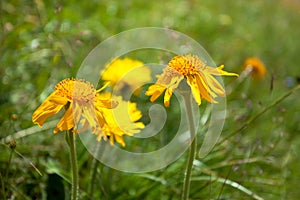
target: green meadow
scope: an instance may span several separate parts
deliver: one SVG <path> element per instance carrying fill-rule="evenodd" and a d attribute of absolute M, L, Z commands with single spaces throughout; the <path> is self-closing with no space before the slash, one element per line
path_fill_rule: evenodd
<path fill-rule="evenodd" d="M 65 78 L 75 77 L 83 61 L 96 46 L 110 37 L 133 28 L 154 27 L 168 28 L 184 34 L 201 44 L 217 66 L 224 64 L 224 71 L 238 73 L 239 77 L 221 76 L 227 94 L 226 98 L 226 116 L 222 132 L 212 150 L 205 157 L 199 157 L 198 151 L 203 143 L 208 124 L 198 125 L 196 155 L 192 167 L 188 199 L 198 200 L 253 199 L 259 200 L 278 199 L 297 200 L 300 196 L 300 54 L 300 0 L 229 0 L 225 1 L 215 0 L 118 1 L 114 0 L 71 1 L 13 0 L 2 0 L 0 4 L 0 178 L 0 199 L 14 200 L 49 199 L 71 200 L 72 186 L 72 166 L 68 142 L 65 130 L 53 135 L 53 130 L 63 114 L 63 111 L 47 119 L 42 128 L 32 122 L 32 116 L 34 112 L 54 90 L 55 85 Z M 75 137 L 78 171 L 78 199 L 132 200 L 147 199 L 176 200 L 182 198 L 184 181 L 189 154 L 188 148 L 177 160 L 160 169 L 140 173 L 124 172 L 108 166 L 93 157 L 80 139 Z M 161 148 L 174 138 L 174 131 L 181 116 L 179 105 L 176 95 L 172 95 L 170 107 L 164 107 L 164 99 L 162 94 L 155 102 L 167 115 L 167 121 L 159 135 L 141 140 L 128 136 L 124 136 L 125 146 L 123 147 L 115 141 L 114 145 L 127 151 L 148 152 Z M 139 60 L 144 63 L 154 63 L 167 64 L 172 57 L 170 52 L 143 50 L 129 53 L 123 56 Z M 138 120 L 146 125 L 150 123 L 149 109 L 153 104 L 145 94 L 150 83 L 139 89 L 138 95 L 129 99 L 137 104 L 143 116 Z M 262 66 L 247 71 L 245 61 L 254 57 L 261 61 Z M 201 113 L 209 111 L 210 103 L 204 99 L 199 107 Z M 255 77 L 263 65 L 266 71 L 257 78 Z M 201 120 L 205 115 L 198 114 Z M 103 85 L 104 81 L 99 81 L 99 85 Z"/>

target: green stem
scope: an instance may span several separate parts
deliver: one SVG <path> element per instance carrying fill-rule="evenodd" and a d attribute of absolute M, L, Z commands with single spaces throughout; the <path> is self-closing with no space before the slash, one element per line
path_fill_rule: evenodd
<path fill-rule="evenodd" d="M 8 176 L 9 168 L 11 163 L 13 151 L 13 149 L 10 149 L 10 153 L 9 158 L 6 169 L 5 177 L 5 181 L 3 182 L 8 183 Z"/>
<path fill-rule="evenodd" d="M 68 138 L 68 142 L 70 150 L 70 156 L 72 171 L 72 195 L 71 199 L 73 200 L 77 200 L 78 188 L 78 171 L 77 160 L 76 151 L 75 138 L 75 134 L 71 131 L 73 130 L 68 130 L 70 131 L 67 131 Z"/>
<path fill-rule="evenodd" d="M 3 189 L 4 200 L 5 198 L 6 200 L 6 193 L 5 189 L 4 184 L 5 186 L 8 185 L 8 175 L 11 162 L 14 149 L 14 147 L 10 147 L 10 153 L 9 158 L 6 169 L 4 177 L 4 181 L 2 181 Z"/>
<path fill-rule="evenodd" d="M 5 189 L 4 176 L 3 178 L 0 172 L 0 178 L 2 187 L 3 199 L 6 199 L 6 193 Z"/>
<path fill-rule="evenodd" d="M 97 170 L 99 163 L 99 161 L 95 158 L 93 158 L 91 170 L 91 181 L 89 186 L 89 190 L 90 198 L 92 200 L 94 199 L 94 195 L 95 183 L 96 178 Z"/>
<path fill-rule="evenodd" d="M 195 158 L 196 147 L 197 143 L 195 135 L 196 131 L 195 132 L 194 120 L 190 95 L 183 95 L 186 109 L 187 119 L 189 125 L 190 135 L 192 142 L 190 147 L 188 161 L 186 170 L 184 178 L 183 189 L 182 200 L 186 200 L 189 198 L 190 184 L 191 175 L 193 164 L 193 162 Z"/>

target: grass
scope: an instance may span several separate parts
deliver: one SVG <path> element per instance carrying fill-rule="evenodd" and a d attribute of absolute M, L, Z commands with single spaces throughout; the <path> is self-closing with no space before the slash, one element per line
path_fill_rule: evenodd
<path fill-rule="evenodd" d="M 0 153 L 0 197 L 4 199 L 46 199 L 56 190 L 61 197 L 69 196 L 71 178 L 68 148 L 63 132 L 53 136 L 52 131 L 57 118 L 53 116 L 41 130 L 31 122 L 31 115 L 38 106 L 53 90 L 55 84 L 66 77 L 74 77 L 83 60 L 98 43 L 115 34 L 132 28 L 153 26 L 168 27 L 186 34 L 200 43 L 209 53 L 217 65 L 224 64 L 227 71 L 241 73 L 243 61 L 248 57 L 257 56 L 265 63 L 268 73 L 264 80 L 255 81 L 248 77 L 239 84 L 232 78 L 224 78 L 225 87 L 234 89 L 227 98 L 227 116 L 221 137 L 214 149 L 205 158 L 196 157 L 193 168 L 190 189 L 190 199 L 297 199 L 300 195 L 298 188 L 299 182 L 300 107 L 297 102 L 299 98 L 299 89 L 289 93 L 299 83 L 300 43 L 300 4 L 295 0 L 267 0 L 239 1 L 229 0 L 225 3 L 221 1 L 176 0 L 144 2 L 138 1 L 123 2 L 106 0 L 81 3 L 73 0 L 44 2 L 40 0 L 19 2 L 14 0 L 0 2 L 0 73 L 1 77 L 0 96 Z M 152 172 L 137 174 L 121 172 L 98 163 L 94 171 L 95 175 L 91 176 L 91 171 L 94 161 L 81 142 L 76 140 L 79 175 L 80 199 L 88 199 L 92 196 L 97 199 L 180 199 L 187 156 L 187 152 L 176 161 L 165 168 Z M 177 120 L 177 109 L 167 109 L 169 121 L 163 131 L 171 132 L 174 128 L 172 122 Z M 161 147 L 160 138 L 156 137 L 146 147 L 150 149 Z M 139 59 L 151 62 L 148 52 L 136 54 Z M 12 151 L 8 144 L 13 138 L 16 142 L 16 148 Z M 155 62 L 168 61 L 155 55 Z M 201 146 L 203 136 L 199 135 L 197 146 Z M 125 141 L 134 144 L 129 137 Z M 173 139 L 166 137 L 165 142 Z M 55 186 L 60 184 L 60 190 Z"/>

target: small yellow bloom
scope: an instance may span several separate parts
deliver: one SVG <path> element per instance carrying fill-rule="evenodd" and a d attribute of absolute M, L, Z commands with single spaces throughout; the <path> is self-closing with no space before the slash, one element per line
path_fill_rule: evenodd
<path fill-rule="evenodd" d="M 105 120 L 106 121 L 98 120 L 103 123 L 101 123 L 102 133 L 98 135 L 97 140 L 100 141 L 104 134 L 104 139 L 108 135 L 112 145 L 116 141 L 123 146 L 125 146 L 125 143 L 123 137 L 125 135 L 131 136 L 140 132 L 140 129 L 144 129 L 144 124 L 141 122 L 137 122 L 142 116 L 141 111 L 137 109 L 136 103 L 128 102 L 130 101 L 125 101 L 119 96 L 112 97 L 111 93 L 107 92 L 106 93 L 100 94 L 98 98 L 107 99 L 113 99 L 119 103 L 114 109 L 109 109 L 102 107 L 102 109 L 98 111 L 100 115 L 102 115 Z M 97 101 L 96 106 L 99 105 Z"/>
<path fill-rule="evenodd" d="M 257 80 L 259 79 L 263 79 L 266 75 L 267 70 L 263 62 L 258 58 L 254 57 L 249 57 L 251 58 L 246 59 L 243 65 L 245 71 L 246 70 L 248 75 L 249 72 L 253 78 Z"/>
<path fill-rule="evenodd" d="M 54 115 L 59 112 L 63 108 L 67 109 L 66 110 L 63 116 L 54 129 L 54 133 L 61 131 L 67 130 L 71 130 L 71 129 L 75 132 L 82 132 L 82 130 L 77 130 L 80 121 L 85 125 L 84 128 L 88 124 L 92 128 L 92 132 L 96 133 L 101 131 L 98 120 L 103 120 L 101 116 L 97 116 L 95 111 L 100 108 L 95 107 L 95 101 L 97 92 L 91 83 L 82 80 L 72 79 L 67 78 L 58 83 L 55 87 L 55 91 L 39 106 L 32 116 L 32 121 L 40 126 L 42 126 L 46 119 Z M 108 108 L 110 108 L 112 103 L 108 100 L 97 100 L 101 102 L 101 106 Z"/>
<path fill-rule="evenodd" d="M 187 82 L 191 89 L 194 99 L 200 106 L 202 98 L 212 103 L 217 103 L 214 99 L 218 96 L 225 96 L 225 91 L 221 84 L 213 77 L 213 75 L 222 76 L 220 75 L 231 76 L 238 76 L 238 74 L 223 71 L 224 65 L 222 65 L 217 68 L 210 67 L 200 60 L 197 56 L 188 54 L 183 56 L 175 56 L 168 64 L 161 75 L 158 75 L 158 79 L 156 83 L 148 88 L 146 92 L 146 96 L 151 96 L 150 101 L 153 102 L 165 91 L 164 99 L 164 103 L 167 108 L 170 104 L 170 99 L 174 90 L 178 87 L 179 83 L 186 77 Z"/>
<path fill-rule="evenodd" d="M 150 70 L 146 67 L 144 65 L 142 62 L 128 58 L 123 58 L 125 59 L 116 59 L 114 60 L 106 66 L 105 70 L 100 75 L 102 76 L 102 80 L 110 82 L 113 88 L 117 83 L 118 85 L 118 89 L 122 90 L 123 89 L 129 87 L 134 90 L 151 80 L 151 74 Z"/>

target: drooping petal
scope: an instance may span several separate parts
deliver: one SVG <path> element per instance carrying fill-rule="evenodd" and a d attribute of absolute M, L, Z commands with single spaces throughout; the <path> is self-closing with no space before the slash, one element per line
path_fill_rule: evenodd
<path fill-rule="evenodd" d="M 201 99 L 200 88 L 199 90 L 198 85 L 195 78 L 190 75 L 188 75 L 187 78 L 187 82 L 191 89 L 193 96 L 195 100 L 198 104 L 199 105 L 201 105 Z"/>
<path fill-rule="evenodd" d="M 78 125 L 78 123 L 83 113 L 83 110 L 84 106 L 82 106 L 75 101 L 74 101 L 69 105 L 72 106 L 72 115 L 74 119 L 73 120 L 75 125 Z"/>
<path fill-rule="evenodd" d="M 156 100 L 164 91 L 166 91 L 164 97 L 164 103 L 167 108 L 170 103 L 170 99 L 174 90 L 178 87 L 179 83 L 184 79 L 184 76 L 179 73 L 174 69 L 169 67 L 165 68 L 162 74 L 158 76 L 158 80 L 157 80 L 156 84 L 153 85 L 149 87 L 145 94 L 148 96 L 151 96 L 150 101 L 152 102 Z"/>
<path fill-rule="evenodd" d="M 115 135 L 115 137 L 116 141 L 124 147 L 125 147 L 125 143 L 123 137 L 118 135 Z"/>
<path fill-rule="evenodd" d="M 157 84 L 153 84 L 155 85 L 150 86 L 146 92 L 145 94 L 148 96 L 151 96 L 150 99 L 151 102 L 153 102 L 163 93 L 166 88 L 167 87 Z"/>
<path fill-rule="evenodd" d="M 90 126 L 92 129 L 92 131 L 96 131 L 100 126 L 99 125 L 99 121 L 98 123 L 97 116 L 95 110 L 95 108 L 93 104 L 92 104 L 90 105 L 89 105 L 83 108 L 83 111 L 82 116 L 87 120 L 90 125 Z"/>
<path fill-rule="evenodd" d="M 66 111 L 64 115 L 58 123 L 53 132 L 56 133 L 60 131 L 69 130 L 70 130 L 75 126 L 73 114 L 71 104 L 70 106 Z"/>
<path fill-rule="evenodd" d="M 55 103 L 58 101 L 53 101 L 53 99 L 62 99 L 61 102 L 65 102 L 67 103 L 66 99 L 58 96 L 54 93 L 52 93 L 35 111 L 32 116 L 32 119 L 33 123 L 37 124 L 40 126 L 44 125 L 43 124 L 47 119 L 48 118 L 54 115 L 60 111 L 64 105 L 63 104 L 59 104 Z"/>
<path fill-rule="evenodd" d="M 167 89 L 164 96 L 164 105 L 167 107 L 169 107 L 170 103 L 170 99 L 172 95 L 172 90 L 171 89 Z"/>
<path fill-rule="evenodd" d="M 217 97 L 216 96 L 216 94 L 210 90 L 210 89 L 205 81 L 200 74 L 198 74 L 195 76 L 198 87 L 200 91 L 201 97 L 202 98 L 203 98 L 212 103 L 217 103 L 213 98 Z"/>
<path fill-rule="evenodd" d="M 225 95 L 225 91 L 223 87 L 214 77 L 209 74 L 208 74 L 205 76 L 207 81 L 208 85 L 211 89 L 213 91 L 219 96 L 223 96 Z"/>
<path fill-rule="evenodd" d="M 65 105 L 69 102 L 68 98 L 64 97 L 61 96 L 56 93 L 58 92 L 54 92 L 55 95 L 52 96 L 51 99 L 48 100 L 58 105 Z M 51 96 L 50 94 L 49 98 Z M 45 102 L 47 100 L 46 98 Z"/>

